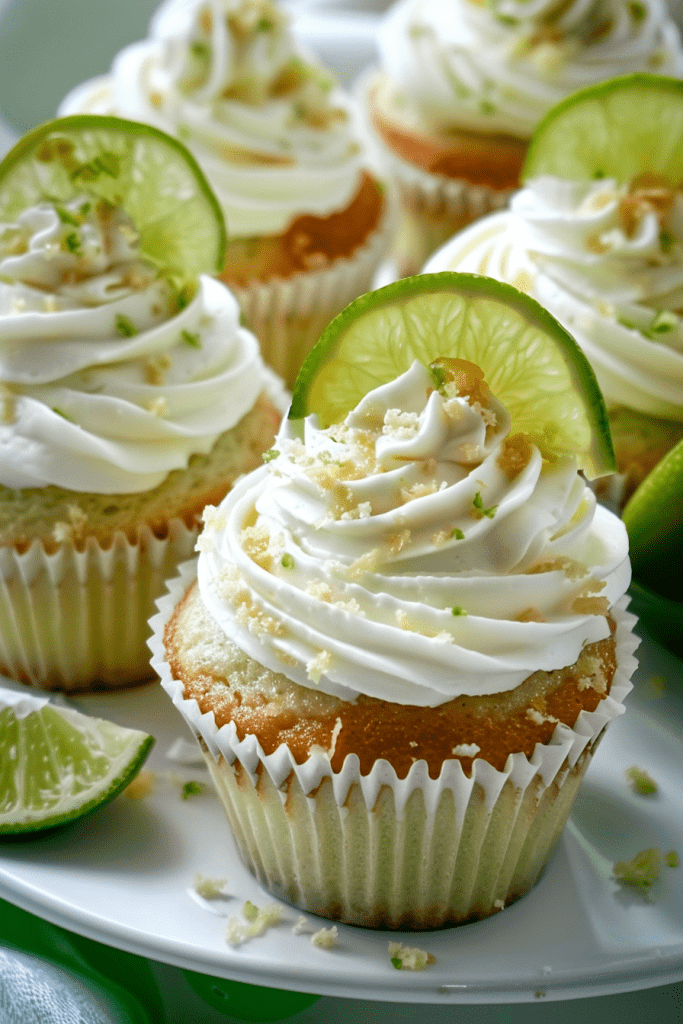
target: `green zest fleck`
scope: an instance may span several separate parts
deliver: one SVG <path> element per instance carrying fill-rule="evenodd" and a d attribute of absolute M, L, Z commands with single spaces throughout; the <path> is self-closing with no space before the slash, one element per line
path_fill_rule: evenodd
<path fill-rule="evenodd" d="M 86 181 L 97 180 L 101 175 L 105 175 L 115 178 L 119 177 L 121 170 L 121 160 L 116 154 L 106 151 L 97 156 L 94 160 L 76 167 L 71 173 L 71 180 L 81 178 Z"/>
<path fill-rule="evenodd" d="M 639 22 L 643 21 L 646 15 L 646 10 L 645 5 L 638 0 L 630 0 L 628 7 L 629 12 L 634 21 Z"/>
<path fill-rule="evenodd" d="M 679 866 L 679 858 L 678 853 L 674 850 L 670 850 L 665 856 L 665 862 L 668 867 L 675 868 Z"/>
<path fill-rule="evenodd" d="M 660 310 L 656 315 L 646 332 L 644 332 L 646 336 L 651 338 L 668 333 L 676 329 L 679 323 L 679 319 L 676 314 L 669 310 Z"/>
<path fill-rule="evenodd" d="M 74 422 L 71 417 L 58 407 L 52 407 L 52 411 L 59 416 L 69 422 Z"/>
<path fill-rule="evenodd" d="M 484 508 L 481 492 L 477 492 L 474 497 L 473 502 L 474 507 L 480 515 L 491 519 L 495 516 L 497 509 L 497 505 L 488 508 Z"/>
<path fill-rule="evenodd" d="M 491 115 L 496 113 L 497 107 L 491 100 L 487 99 L 483 99 L 480 101 L 479 108 L 480 112 L 485 115 Z"/>
<path fill-rule="evenodd" d="M 65 236 L 64 241 L 65 248 L 71 253 L 76 255 L 79 254 L 81 247 L 81 240 L 76 231 Z"/>
<path fill-rule="evenodd" d="M 661 229 L 659 236 L 660 246 L 664 254 L 669 254 L 674 246 L 675 239 L 671 232 L 665 229 Z"/>
<path fill-rule="evenodd" d="M 401 958 L 397 957 L 392 957 L 391 960 L 392 965 L 399 971 L 402 967 L 403 962 Z"/>
<path fill-rule="evenodd" d="M 464 540 L 465 536 L 464 532 L 459 528 L 455 527 L 451 533 L 451 537 L 458 540 Z"/>
<path fill-rule="evenodd" d="M 262 458 L 265 463 L 272 461 L 278 457 L 280 453 L 277 449 L 271 448 L 263 454 Z"/>
<path fill-rule="evenodd" d="M 289 553 L 286 553 L 281 557 L 281 562 L 282 566 L 286 569 L 293 569 L 295 564 L 293 556 Z"/>
<path fill-rule="evenodd" d="M 210 48 L 208 44 L 200 40 L 194 40 L 190 45 L 190 50 L 193 56 L 199 59 L 204 59 L 209 57 L 210 53 Z"/>
<path fill-rule="evenodd" d="M 647 894 L 659 875 L 662 858 L 661 852 L 656 848 L 650 848 L 640 852 L 630 861 L 619 861 L 614 864 L 614 878 L 618 883 L 638 889 L 643 895 Z"/>
<path fill-rule="evenodd" d="M 204 784 L 198 781 L 192 780 L 184 783 L 182 787 L 182 799 L 185 800 L 192 796 L 196 795 L 202 792 L 204 788 Z"/>
<path fill-rule="evenodd" d="M 447 374 L 445 369 L 443 366 L 436 364 L 432 364 L 428 368 L 436 390 L 443 394 L 447 379 Z"/>
<path fill-rule="evenodd" d="M 184 328 L 181 332 L 182 340 L 191 347 L 200 348 L 199 334 L 191 332 Z"/>
<path fill-rule="evenodd" d="M 605 172 L 602 168 L 597 168 L 593 173 L 593 179 L 599 180 L 605 178 Z"/>
<path fill-rule="evenodd" d="M 465 616 L 468 614 L 466 610 L 460 606 L 453 606 L 451 610 L 454 617 Z"/>
<path fill-rule="evenodd" d="M 62 224 L 68 224 L 74 226 L 80 226 L 81 221 L 69 211 L 62 207 L 54 207 Z"/>
<path fill-rule="evenodd" d="M 243 907 L 243 914 L 246 919 L 252 922 L 258 917 L 259 911 L 256 905 L 255 905 L 250 901 L 246 901 Z"/>
<path fill-rule="evenodd" d="M 123 314 L 117 314 L 115 321 L 116 330 L 122 337 L 131 337 L 137 334 L 137 329 L 127 316 Z"/>
<path fill-rule="evenodd" d="M 656 793 L 658 789 L 656 782 L 646 771 L 636 766 L 633 766 L 626 770 L 626 776 L 637 793 L 641 795 L 650 795 Z"/>
<path fill-rule="evenodd" d="M 187 284 L 183 288 L 179 289 L 176 295 L 176 306 L 178 311 L 181 311 L 187 307 L 193 297 L 194 291 L 191 285 Z"/>

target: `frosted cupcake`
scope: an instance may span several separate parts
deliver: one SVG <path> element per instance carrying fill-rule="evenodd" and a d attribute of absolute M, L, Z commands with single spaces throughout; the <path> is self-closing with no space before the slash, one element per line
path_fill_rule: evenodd
<path fill-rule="evenodd" d="M 683 145 L 683 136 L 672 120 L 667 148 L 652 145 L 657 133 L 656 108 L 673 102 L 683 114 L 683 87 L 680 82 L 653 76 L 629 76 L 577 94 L 570 104 L 552 113 L 534 138 L 539 146 L 538 161 L 546 162 L 551 130 L 565 136 L 572 131 L 565 118 L 579 118 L 592 104 L 611 103 L 598 144 L 587 132 L 557 155 L 556 162 L 569 175 L 525 173 L 525 187 L 512 197 L 509 211 L 493 214 L 459 233 L 430 258 L 427 271 L 454 270 L 484 274 L 512 284 L 536 298 L 572 333 L 593 366 L 608 406 L 619 474 L 599 483 L 601 497 L 619 510 L 652 468 L 683 435 L 683 325 L 678 311 L 683 307 L 683 197 L 678 182 L 677 152 Z M 634 125 L 625 130 L 616 105 L 633 114 Z M 668 154 L 672 154 L 673 174 L 663 173 Z M 604 171 L 601 178 L 588 170 L 596 161 Z M 624 174 L 611 176 L 609 158 Z M 651 111 L 639 110 L 641 104 L 655 104 Z M 576 161 L 585 162 L 583 173 Z"/>
<path fill-rule="evenodd" d="M 504 205 L 519 182 L 519 175 L 530 136 L 542 116 L 554 105 L 578 88 L 632 71 L 648 71 L 675 76 L 683 75 L 683 53 L 678 32 L 662 0 L 593 0 L 560 4 L 548 0 L 532 3 L 503 0 L 485 4 L 467 0 L 400 0 L 389 13 L 379 35 L 381 69 L 368 84 L 369 113 L 390 176 L 398 189 L 402 216 L 395 252 L 399 275 L 417 273 L 431 252 L 469 222 Z"/>
<path fill-rule="evenodd" d="M 61 112 L 114 113 L 158 126 L 182 139 L 193 152 L 216 192 L 224 212 L 230 239 L 223 276 L 238 297 L 246 322 L 260 340 L 266 361 L 292 383 L 305 355 L 334 314 L 368 287 L 385 251 L 391 225 L 384 193 L 362 141 L 353 102 L 294 39 L 287 15 L 270 0 L 172 0 L 161 8 L 151 23 L 149 38 L 120 52 L 108 75 L 80 85 L 61 103 Z"/>
<path fill-rule="evenodd" d="M 146 251 L 148 238 L 125 208 L 103 198 L 95 182 L 126 192 L 126 179 L 143 168 L 151 189 L 175 188 L 189 217 L 181 242 L 186 255 L 192 250 L 191 226 L 215 215 L 212 208 L 196 213 L 195 168 L 186 163 L 177 143 L 168 139 L 174 164 L 158 133 L 120 122 L 77 118 L 54 122 L 20 144 L 0 167 L 0 208 L 7 219 L 0 227 L 0 671 L 29 684 L 69 690 L 120 687 L 149 677 L 146 624 L 165 579 L 193 551 L 205 503 L 222 499 L 237 476 L 259 464 L 279 424 L 280 385 L 262 363 L 256 338 L 240 325 L 238 304 L 225 286 L 208 275 L 182 277 L 173 262 L 173 238 L 151 226 L 169 263 L 160 267 Z M 149 178 L 147 157 L 169 162 L 169 177 Z M 162 202 L 147 206 L 152 224 Z M 44 190 L 55 195 L 51 200 L 37 197 Z"/>
<path fill-rule="evenodd" d="M 570 455 L 549 463 L 527 436 L 511 431 L 511 415 L 489 389 L 479 368 L 464 360 L 444 360 L 432 370 L 416 361 L 406 373 L 368 393 L 344 420 L 322 429 L 316 416 L 284 421 L 268 463 L 242 480 L 218 508 L 207 510 L 198 563 L 185 566 L 154 622 L 153 665 L 201 744 L 245 863 L 270 891 L 309 912 L 365 926 L 429 928 L 487 917 L 524 895 L 539 875 L 559 836 L 581 778 L 606 724 L 620 712 L 634 666 L 632 623 L 622 600 L 630 579 L 626 534 L 622 522 L 596 503 Z"/>

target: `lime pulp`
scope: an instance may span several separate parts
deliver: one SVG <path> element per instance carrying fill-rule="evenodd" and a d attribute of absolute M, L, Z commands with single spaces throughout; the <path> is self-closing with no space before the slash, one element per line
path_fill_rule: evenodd
<path fill-rule="evenodd" d="M 614 471 L 614 456 L 606 408 L 593 371 L 581 349 L 560 324 L 534 300 L 509 285 L 476 275 L 446 272 L 403 279 L 355 300 L 332 321 L 306 360 L 294 385 L 290 419 L 317 413 L 323 426 L 342 420 L 366 393 L 404 373 L 416 359 L 427 365 L 440 357 L 463 358 L 480 366 L 493 393 L 505 404 L 512 417 L 512 431 L 526 433 L 547 459 L 576 454 L 579 464 L 590 478 Z"/>
<path fill-rule="evenodd" d="M 0 710 L 0 835 L 27 833 L 54 827 L 76 819 L 110 801 L 130 783 L 140 769 L 154 742 L 153 737 L 141 731 L 119 726 L 109 721 L 84 715 L 72 709 L 46 705 L 19 717 L 11 705 Z"/>

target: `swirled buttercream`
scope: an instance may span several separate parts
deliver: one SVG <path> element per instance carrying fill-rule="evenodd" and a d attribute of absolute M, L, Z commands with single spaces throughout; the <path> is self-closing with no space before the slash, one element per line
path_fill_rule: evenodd
<path fill-rule="evenodd" d="M 592 364 L 609 407 L 625 406 L 650 416 L 683 421 L 683 324 L 679 312 L 683 307 L 683 193 L 654 181 L 619 185 L 612 180 L 574 182 L 544 176 L 532 181 L 512 198 L 510 211 L 493 215 L 464 230 L 430 259 L 426 269 L 433 271 L 449 269 L 479 273 L 512 283 L 538 300 L 573 334 Z"/>
<path fill-rule="evenodd" d="M 71 490 L 115 494 L 149 490 L 164 480 L 170 470 L 186 467 L 191 454 L 208 452 L 220 434 L 236 424 L 251 407 L 265 385 L 265 372 L 254 336 L 240 326 L 238 305 L 228 289 L 209 277 L 200 277 L 194 296 L 181 294 L 152 266 L 140 258 L 135 228 L 124 212 L 82 196 L 60 206 L 47 201 L 24 211 L 14 223 L 0 225 L 0 484 L 13 489 L 54 484 Z"/>
<path fill-rule="evenodd" d="M 60 113 L 111 113 L 152 124 L 181 139 L 190 148 L 206 174 L 222 206 L 231 238 L 280 235 L 299 215 L 310 214 L 323 217 L 346 208 L 359 187 L 369 157 L 362 147 L 351 100 L 295 40 L 287 15 L 269 0 L 172 0 L 161 7 L 152 22 L 148 39 L 123 49 L 113 63 L 110 74 L 82 84 L 60 105 Z"/>
<path fill-rule="evenodd" d="M 559 4 L 554 0 L 447 0 L 400 0 L 387 15 L 379 36 L 381 63 L 386 73 L 377 99 L 384 112 L 406 127 L 438 134 L 460 129 L 528 138 L 541 117 L 555 104 L 578 89 L 612 77 L 636 71 L 646 71 L 680 77 L 683 73 L 683 54 L 679 34 L 663 0 L 574 0 Z"/>
<path fill-rule="evenodd" d="M 523 435 L 511 436 L 508 411 L 491 394 L 476 367 L 462 363 L 442 378 L 416 362 L 406 374 L 368 394 L 342 424 L 320 430 L 316 417 L 284 422 L 266 465 L 243 479 L 217 508 L 208 510 L 199 546 L 198 577 L 202 601 L 225 632 L 257 661 L 301 684 L 351 700 L 360 693 L 398 703 L 435 707 L 461 694 L 484 694 L 512 689 L 534 672 L 573 665 L 585 644 L 608 636 L 607 608 L 625 592 L 630 580 L 626 533 L 617 517 L 597 506 L 571 458 L 548 463 Z"/>

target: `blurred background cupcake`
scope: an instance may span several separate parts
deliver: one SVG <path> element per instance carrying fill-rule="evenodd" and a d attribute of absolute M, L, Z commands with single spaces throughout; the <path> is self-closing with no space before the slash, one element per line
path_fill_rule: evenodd
<path fill-rule="evenodd" d="M 331 75 L 295 40 L 288 14 L 271 0 L 168 0 L 153 17 L 147 39 L 124 49 L 116 58 L 109 74 L 74 89 L 61 104 L 60 113 L 83 111 L 117 114 L 156 125 L 182 139 L 193 152 L 216 192 L 226 218 L 229 241 L 222 278 L 236 293 L 247 325 L 258 336 L 265 359 L 291 384 L 305 355 L 334 314 L 369 286 L 387 247 L 392 223 L 384 191 L 363 141 L 353 100 L 336 85 Z"/>
<path fill-rule="evenodd" d="M 179 143 L 150 128 L 115 119 L 86 116 L 53 121 L 20 142 L 0 166 L 0 405 L 0 671 L 26 683 L 68 690 L 119 687 L 150 677 L 147 622 L 166 577 L 193 552 L 204 504 L 221 499 L 238 475 L 260 464 L 262 452 L 270 447 L 283 408 L 283 385 L 262 363 L 256 338 L 241 326 L 237 302 L 222 283 L 200 271 L 213 270 L 224 254 L 224 228 L 218 206 L 195 162 Z"/>
<path fill-rule="evenodd" d="M 186 565 L 154 619 L 153 664 L 176 705 L 198 737 L 245 863 L 271 892 L 312 913 L 370 927 L 432 928 L 487 917 L 523 896 L 537 879 L 557 842 L 581 779 L 605 726 L 622 712 L 637 644 L 623 598 L 631 576 L 624 524 L 597 503 L 578 470 L 597 440 L 588 429 L 575 456 L 562 447 L 602 400 L 578 348 L 534 303 L 498 283 L 457 275 L 435 275 L 396 284 L 357 301 L 343 320 L 340 364 L 329 334 L 319 343 L 326 360 L 308 362 L 301 374 L 319 416 L 284 421 L 268 462 L 239 483 L 217 509 L 207 510 L 197 566 Z M 501 375 L 490 333 L 503 317 L 515 348 L 519 333 L 532 340 L 526 376 L 534 376 L 537 350 L 553 360 L 556 344 L 585 372 L 585 395 L 559 369 L 572 415 L 558 424 L 559 403 L 525 399 L 518 377 Z M 351 399 L 369 358 L 377 385 L 341 420 L 320 397 L 322 386 Z M 550 410 L 559 428 L 541 451 L 532 438 Z M 351 389 L 329 382 L 331 363 Z M 299 388 L 294 414 L 307 407 Z M 495 397 L 485 381 L 498 375 Z M 361 348 L 363 323 L 372 337 Z"/>
<path fill-rule="evenodd" d="M 512 197 L 509 210 L 493 214 L 463 230 L 436 252 L 426 265 L 426 271 L 451 270 L 480 273 L 506 281 L 536 298 L 573 334 L 593 366 L 608 407 L 618 473 L 595 482 L 600 497 L 618 512 L 662 457 L 683 437 L 683 195 L 679 188 L 683 155 L 683 81 L 635 74 L 582 90 L 550 112 L 534 134 L 523 174 L 525 187 Z"/>
<path fill-rule="evenodd" d="M 386 17 L 379 34 L 380 68 L 365 82 L 369 119 L 400 201 L 401 221 L 394 252 L 398 276 L 416 273 L 434 250 L 460 228 L 486 212 L 502 207 L 517 186 L 528 141 L 536 124 L 551 107 L 580 87 L 631 71 L 645 71 L 675 76 L 683 74 L 683 56 L 679 33 L 661 0 L 594 0 L 578 2 L 507 0 L 481 3 L 471 0 L 400 0 Z"/>

